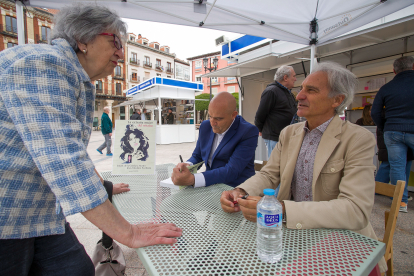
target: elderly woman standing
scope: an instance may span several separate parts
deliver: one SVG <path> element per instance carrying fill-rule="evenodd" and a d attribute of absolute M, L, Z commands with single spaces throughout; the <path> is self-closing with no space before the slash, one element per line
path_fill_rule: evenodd
<path fill-rule="evenodd" d="M 90 221 L 114 239 L 130 247 L 138 247 L 156 244 L 173 244 L 181 234 L 181 230 L 172 224 L 154 225 L 131 225 L 121 216 L 107 199 L 107 194 L 86 151 L 91 132 L 95 95 L 93 81 L 107 76 L 112 73 L 123 53 L 121 37 L 126 34 L 126 26 L 116 14 L 104 7 L 92 5 L 77 5 L 63 8 L 57 16 L 50 45 L 23 45 L 0 52 L 0 249 L 0 272 L 5 275 L 94 275 L 94 268 L 82 245 L 77 240 L 65 217 L 80 212 Z"/>

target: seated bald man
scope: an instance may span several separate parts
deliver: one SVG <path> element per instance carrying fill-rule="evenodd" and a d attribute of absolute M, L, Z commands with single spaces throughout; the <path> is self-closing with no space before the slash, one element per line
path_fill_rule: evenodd
<path fill-rule="evenodd" d="M 221 92 L 216 95 L 210 103 L 208 111 L 210 119 L 202 122 L 199 131 L 199 137 L 194 151 L 191 158 L 185 163 L 180 163 L 173 169 L 172 180 L 175 185 L 181 185 L 199 187 L 209 186 L 214 184 L 223 183 L 235 187 L 243 182 L 255 174 L 254 167 L 254 158 L 259 132 L 257 127 L 247 122 L 240 116 L 236 110 L 237 106 L 236 101 L 233 95 L 227 92 Z M 187 166 L 201 162 L 203 160 L 207 170 L 203 173 L 191 174 Z"/>
<path fill-rule="evenodd" d="M 246 219 L 256 221 L 257 212 L 256 207 L 266 187 L 274 189 L 281 185 L 277 198 L 283 205 L 283 217 L 286 221 L 286 227 L 294 229 L 331 228 L 348 229 L 374 239 L 377 238 L 369 221 L 374 202 L 375 183 L 373 158 L 375 153 L 375 137 L 371 132 L 359 126 L 343 120 L 338 116 L 353 100 L 354 93 L 357 87 L 357 80 L 354 74 L 336 63 L 326 62 L 317 65 L 302 83 L 302 90 L 297 94 L 298 106 L 297 116 L 306 117 L 306 121 L 288 126 L 282 130 L 279 141 L 274 148 L 266 165 L 256 174 L 233 190 L 223 192 L 220 200 L 224 212 L 237 212 L 241 210 Z M 381 273 L 387 269 L 383 258 L 380 263 Z M 245 200 L 239 197 L 250 194 Z M 238 201 L 237 205 L 233 204 L 234 200 Z"/>

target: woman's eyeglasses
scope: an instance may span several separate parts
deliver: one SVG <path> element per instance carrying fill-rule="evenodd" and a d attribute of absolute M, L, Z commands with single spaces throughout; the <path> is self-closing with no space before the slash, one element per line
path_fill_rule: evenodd
<path fill-rule="evenodd" d="M 120 38 L 115 34 L 113 33 L 100 33 L 99 35 L 113 36 L 114 40 L 114 46 L 119 50 L 123 48 L 122 45 Z"/>

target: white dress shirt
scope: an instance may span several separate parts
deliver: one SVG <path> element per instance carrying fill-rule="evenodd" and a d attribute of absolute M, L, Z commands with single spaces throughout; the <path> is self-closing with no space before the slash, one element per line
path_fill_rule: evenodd
<path fill-rule="evenodd" d="M 231 124 L 227 130 L 220 134 L 215 133 L 211 151 L 207 162 L 210 167 L 211 167 L 212 163 L 212 158 L 214 154 L 214 153 L 223 139 L 225 135 L 231 127 L 234 122 L 234 119 Z M 194 174 L 195 181 L 194 188 L 203 187 L 207 186 L 206 185 L 205 178 L 203 174 L 204 173 L 198 173 Z M 191 162 L 187 162 L 188 164 L 193 165 Z"/>

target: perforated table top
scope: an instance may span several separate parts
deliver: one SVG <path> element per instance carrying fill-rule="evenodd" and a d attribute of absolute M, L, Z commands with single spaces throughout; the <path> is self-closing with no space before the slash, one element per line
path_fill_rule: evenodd
<path fill-rule="evenodd" d="M 233 188 L 223 184 L 195 189 L 191 187 L 181 190 L 175 190 L 158 186 L 159 182 L 171 175 L 174 164 L 157 165 L 156 175 L 144 176 L 112 176 L 110 171 L 102 173 L 102 177 L 114 183 L 124 182 L 130 184 L 131 192 L 113 196 L 113 203 L 122 215 L 131 223 L 155 222 L 156 223 L 171 222 L 183 229 L 183 234 L 175 245 L 158 245 L 137 249 L 138 255 L 150 275 L 213 275 L 311 275 L 368 275 L 378 262 L 385 252 L 385 244 L 348 230 L 328 229 L 313 229 L 303 230 L 283 229 L 283 259 L 275 264 L 264 263 L 256 256 L 256 224 L 244 219 L 241 213 L 228 214 L 222 211 L 219 200 L 221 193 Z"/>

